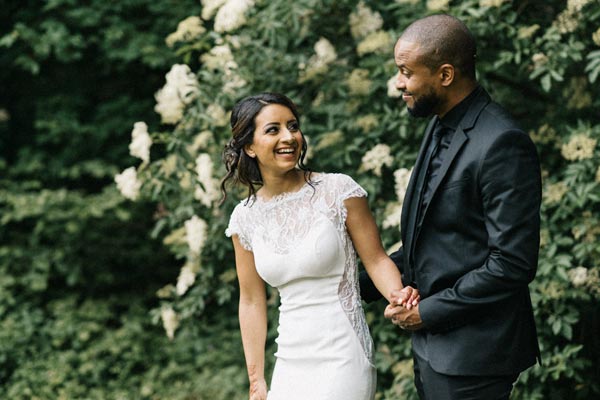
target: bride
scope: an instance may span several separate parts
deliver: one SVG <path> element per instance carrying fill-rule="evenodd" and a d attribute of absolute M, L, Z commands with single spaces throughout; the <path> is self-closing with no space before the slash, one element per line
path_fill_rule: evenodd
<path fill-rule="evenodd" d="M 378 290 L 391 302 L 390 293 L 402 288 L 401 275 L 382 247 L 377 228 L 367 203 L 365 190 L 346 174 L 311 173 L 303 163 L 307 148 L 300 126 L 296 105 L 285 96 L 271 92 L 244 98 L 234 106 L 231 117 L 232 137 L 222 155 L 228 171 L 221 185 L 225 197 L 227 183 L 240 183 L 248 187 L 248 197 L 238 204 L 231 215 L 226 234 L 232 238 L 240 290 L 239 320 L 250 385 L 249 400 L 373 400 L 375 391 L 376 373 L 373 364 L 373 346 L 361 304 L 357 280 L 357 265 L 355 249 Z M 269 390 L 264 377 L 264 353 L 267 328 L 265 282 L 279 290 L 281 300 L 278 330 L 276 361 Z M 418 303 L 418 292 L 407 286 L 397 304 L 410 308 Z"/>

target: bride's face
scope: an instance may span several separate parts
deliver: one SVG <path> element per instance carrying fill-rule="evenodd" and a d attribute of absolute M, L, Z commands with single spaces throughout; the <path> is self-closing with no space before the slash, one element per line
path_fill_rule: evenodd
<path fill-rule="evenodd" d="M 303 140 L 302 134 L 297 119 L 289 108 L 279 104 L 269 104 L 260 111 L 255 118 L 255 129 L 252 144 L 246 146 L 244 150 L 248 156 L 252 157 L 257 159 L 258 165 L 262 174 L 268 170 L 274 172 L 286 172 L 295 168 L 298 162 L 302 148 Z"/>

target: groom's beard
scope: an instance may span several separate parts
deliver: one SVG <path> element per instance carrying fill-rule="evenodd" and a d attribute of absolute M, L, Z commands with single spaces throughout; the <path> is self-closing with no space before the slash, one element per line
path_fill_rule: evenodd
<path fill-rule="evenodd" d="M 409 114 L 414 117 L 428 117 L 434 114 L 434 111 L 438 106 L 441 102 L 441 100 L 434 91 L 432 88 L 430 91 L 417 99 L 416 97 L 414 103 L 413 108 L 407 107 Z"/>

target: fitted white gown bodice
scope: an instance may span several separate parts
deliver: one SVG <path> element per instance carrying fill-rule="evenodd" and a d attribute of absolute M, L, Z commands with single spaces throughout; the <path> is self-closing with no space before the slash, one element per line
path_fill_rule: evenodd
<path fill-rule="evenodd" d="M 351 197 L 366 196 L 366 192 L 348 176 L 340 174 L 313 174 L 312 185 L 306 184 L 297 192 L 283 194 L 267 201 L 257 198 L 248 202 L 244 200 L 234 209 L 226 232 L 228 236 L 236 234 L 244 248 L 253 252 L 257 272 L 269 284 L 279 290 L 281 300 L 277 343 L 276 362 L 268 396 L 268 400 L 372 400 L 375 392 L 375 370 L 372 363 L 373 346 L 361 305 L 357 277 L 356 255 L 345 226 L 346 214 L 344 200 Z"/>

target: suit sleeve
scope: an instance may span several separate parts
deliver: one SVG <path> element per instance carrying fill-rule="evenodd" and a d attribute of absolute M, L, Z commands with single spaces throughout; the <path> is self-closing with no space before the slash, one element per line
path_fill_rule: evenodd
<path fill-rule="evenodd" d="M 467 323 L 472 318 L 524 290 L 536 274 L 539 245 L 541 186 L 540 168 L 536 149 L 527 135 L 518 130 L 511 130 L 499 136 L 480 161 L 478 182 L 483 210 L 483 216 L 488 237 L 488 246 L 489 254 L 484 264 L 471 270 L 456 281 L 453 287 L 442 290 L 420 301 L 419 310 L 425 327 L 433 332 L 446 331 Z"/>

